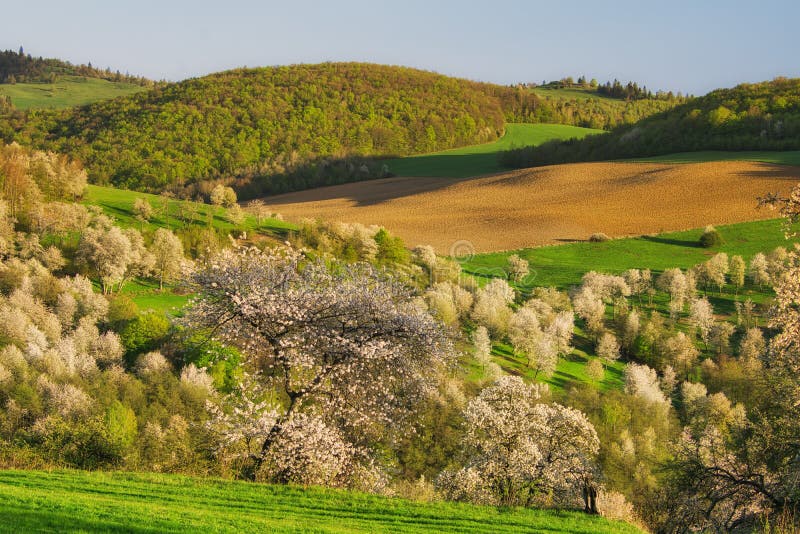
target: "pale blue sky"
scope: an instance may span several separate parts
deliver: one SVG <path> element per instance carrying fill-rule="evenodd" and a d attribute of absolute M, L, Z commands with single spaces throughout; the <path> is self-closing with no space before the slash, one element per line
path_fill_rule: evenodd
<path fill-rule="evenodd" d="M 800 43 L 795 34 L 800 14 L 800 1 L 620 1 L 468 1 L 406 0 L 392 3 L 375 0 L 344 0 L 337 2 L 299 0 L 288 2 L 229 0 L 207 1 L 19 0 L 3 4 L 0 14 L 0 48 L 16 50 L 21 44 L 31 55 L 62 58 L 161 79 L 177 80 L 235 67 L 352 60 L 405 65 L 478 80 L 507 83 L 556 79 L 566 75 L 638 81 L 651 88 L 702 94 L 714 88 L 783 76 L 800 77 Z"/>

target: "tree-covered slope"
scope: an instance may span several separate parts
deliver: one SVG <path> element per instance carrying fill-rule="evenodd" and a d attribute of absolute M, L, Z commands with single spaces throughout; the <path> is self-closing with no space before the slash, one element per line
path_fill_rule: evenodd
<path fill-rule="evenodd" d="M 357 63 L 328 63 L 324 64 L 233 70 L 169 85 L 127 97 L 59 112 L 32 112 L 7 122 L 5 134 L 25 144 L 61 151 L 83 161 L 94 183 L 108 183 L 146 191 L 208 178 L 268 176 L 289 172 L 294 168 L 322 158 L 336 159 L 356 155 L 415 154 L 494 140 L 503 132 L 503 115 L 497 100 L 484 92 L 480 84 L 413 69 Z M 359 165 L 350 165 L 351 178 L 370 173 Z"/>
<path fill-rule="evenodd" d="M 797 150 L 800 146 L 800 79 L 779 78 L 772 81 L 753 84 L 744 84 L 728 89 L 720 89 L 633 124 L 617 128 L 609 135 L 574 141 L 548 143 L 537 147 L 510 151 L 503 158 L 507 166 L 522 167 L 569 162 L 638 157 L 706 150 Z"/>
<path fill-rule="evenodd" d="M 118 71 L 113 71 L 109 68 L 103 69 L 96 68 L 89 64 L 75 65 L 62 59 L 35 57 L 25 53 L 21 47 L 18 51 L 6 50 L 0 52 L 0 84 L 33 83 L 53 83 L 63 76 L 78 76 L 86 78 L 102 79 L 113 82 L 124 82 L 144 86 L 153 86 L 154 82 L 145 78 L 123 74 Z"/>

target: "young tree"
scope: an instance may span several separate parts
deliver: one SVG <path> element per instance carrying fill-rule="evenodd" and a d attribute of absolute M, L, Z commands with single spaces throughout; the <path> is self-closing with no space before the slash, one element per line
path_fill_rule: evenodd
<path fill-rule="evenodd" d="M 586 286 L 581 286 L 572 298 L 572 303 L 576 313 L 585 321 L 588 329 L 594 336 L 598 336 L 602 332 L 605 313 L 605 306 L 602 299 L 594 293 L 592 289 Z"/>
<path fill-rule="evenodd" d="M 81 236 L 76 253 L 76 262 L 86 268 L 100 279 L 102 287 L 104 293 L 110 293 L 114 285 L 123 281 L 131 259 L 131 244 L 130 240 L 121 229 L 115 226 L 106 226 L 100 225 L 87 228 Z"/>
<path fill-rule="evenodd" d="M 168 282 L 173 280 L 180 274 L 182 265 L 184 261 L 183 250 L 182 244 L 179 238 L 169 230 L 160 227 L 155 233 L 152 245 L 150 251 L 154 259 L 153 264 L 153 269 L 158 276 L 160 289 L 163 290 L 164 282 Z"/>
<path fill-rule="evenodd" d="M 597 345 L 597 355 L 608 364 L 610 364 L 620 358 L 620 347 L 615 335 L 607 331 L 600 338 Z"/>
<path fill-rule="evenodd" d="M 504 334 L 508 326 L 508 322 L 512 312 L 509 306 L 514 300 L 514 291 L 505 280 L 494 278 L 477 292 L 474 305 L 471 314 L 472 318 L 476 323 L 485 325 L 494 335 Z"/>
<path fill-rule="evenodd" d="M 744 285 L 747 267 L 745 261 L 741 256 L 736 255 L 731 257 L 729 271 L 731 282 L 736 289 L 736 294 Z"/>
<path fill-rule="evenodd" d="M 276 453 L 272 449 L 291 433 L 299 414 L 319 414 L 328 428 L 337 428 L 351 444 L 365 446 L 385 438 L 388 431 L 403 432 L 415 402 L 423 397 L 435 378 L 435 370 L 451 363 L 449 346 L 436 321 L 411 304 L 413 298 L 408 291 L 366 264 L 340 265 L 330 268 L 321 262 L 308 261 L 297 252 L 245 249 L 237 252 L 228 251 L 213 259 L 208 267 L 193 274 L 193 280 L 201 297 L 188 312 L 188 324 L 242 350 L 251 366 L 261 370 L 259 380 L 267 390 L 275 392 L 274 420 L 252 456 L 254 473 Z"/>
<path fill-rule="evenodd" d="M 704 344 L 708 349 L 709 334 L 714 322 L 713 308 L 709 301 L 705 298 L 701 298 L 693 300 L 690 306 L 690 322 L 695 328 Z"/>
<path fill-rule="evenodd" d="M 151 204 L 145 199 L 141 197 L 137 197 L 134 202 L 133 209 L 134 214 L 136 218 L 140 223 L 143 229 L 145 223 L 149 222 L 153 215 L 153 208 Z"/>
<path fill-rule="evenodd" d="M 765 284 L 768 284 L 772 281 L 768 271 L 768 264 L 766 256 L 762 253 L 758 252 L 751 259 L 749 267 L 749 274 L 752 279 L 754 284 L 758 285 L 762 289 Z"/>
<path fill-rule="evenodd" d="M 597 358 L 595 358 L 588 361 L 586 365 L 586 374 L 591 380 L 595 382 L 599 382 L 603 379 L 605 371 L 602 361 Z"/>
<path fill-rule="evenodd" d="M 509 278 L 516 282 L 520 282 L 529 275 L 529 262 L 526 260 L 521 258 L 516 254 L 511 254 L 508 259 L 508 266 Z"/>
<path fill-rule="evenodd" d="M 662 392 L 661 387 L 656 371 L 645 365 L 641 365 L 634 363 L 629 363 L 625 369 L 625 392 L 631 395 L 638 396 L 652 403 L 662 404 L 666 406 L 669 402 Z"/>

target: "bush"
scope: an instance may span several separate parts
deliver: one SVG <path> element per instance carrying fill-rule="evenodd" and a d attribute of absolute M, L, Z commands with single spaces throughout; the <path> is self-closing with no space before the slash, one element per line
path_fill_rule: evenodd
<path fill-rule="evenodd" d="M 607 241 L 611 239 L 607 234 L 600 232 L 591 235 L 589 239 L 590 242 L 603 242 Z"/>
<path fill-rule="evenodd" d="M 702 247 L 706 248 L 710 248 L 718 246 L 722 244 L 723 240 L 721 236 L 717 230 L 712 226 L 707 226 L 704 231 L 700 238 L 699 242 Z"/>
<path fill-rule="evenodd" d="M 126 355 L 130 363 L 134 355 L 155 350 L 162 344 L 170 330 L 170 321 L 163 312 L 149 310 L 141 314 L 126 325 L 121 331 L 120 336 L 122 343 L 126 350 Z"/>

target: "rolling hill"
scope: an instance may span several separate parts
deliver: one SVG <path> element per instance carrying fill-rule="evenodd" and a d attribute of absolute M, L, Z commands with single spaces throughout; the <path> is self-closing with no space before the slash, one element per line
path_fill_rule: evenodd
<path fill-rule="evenodd" d="M 607 136 L 582 140 L 549 143 L 533 148 L 526 148 L 510 151 L 502 158 L 505 165 L 518 168 L 559 163 L 645 157 L 692 151 L 750 151 L 757 150 L 788 151 L 800 149 L 800 79 L 779 78 L 772 81 L 753 84 L 743 84 L 730 89 L 719 89 L 701 97 L 690 100 L 667 111 L 643 119 L 635 124 L 619 127 Z"/>
<path fill-rule="evenodd" d="M 304 488 L 186 477 L 172 475 L 67 471 L 6 471 L 0 472 L 0 512 L 4 518 L 0 525 L 0 532 L 68 531 L 95 532 L 184 532 L 188 531 L 223 532 L 472 532 L 633 533 L 641 531 L 630 525 L 576 512 L 524 509 L 502 510 L 490 507 L 450 503 L 420 503 L 365 494 L 319 488 Z"/>
<path fill-rule="evenodd" d="M 210 178 L 239 177 L 240 184 L 266 181 L 261 190 L 281 189 L 273 183 L 275 175 L 290 175 L 302 166 L 306 172 L 281 183 L 285 190 L 300 189 L 322 183 L 337 183 L 371 177 L 381 172 L 380 164 L 367 170 L 362 162 L 337 166 L 331 163 L 352 156 L 423 153 L 494 140 L 503 132 L 503 115 L 497 99 L 486 94 L 480 84 L 413 69 L 356 63 L 327 64 L 234 70 L 160 87 L 130 96 L 58 112 L 28 114 L 12 135 L 23 144 L 64 152 L 84 163 L 93 182 L 151 191 Z"/>

